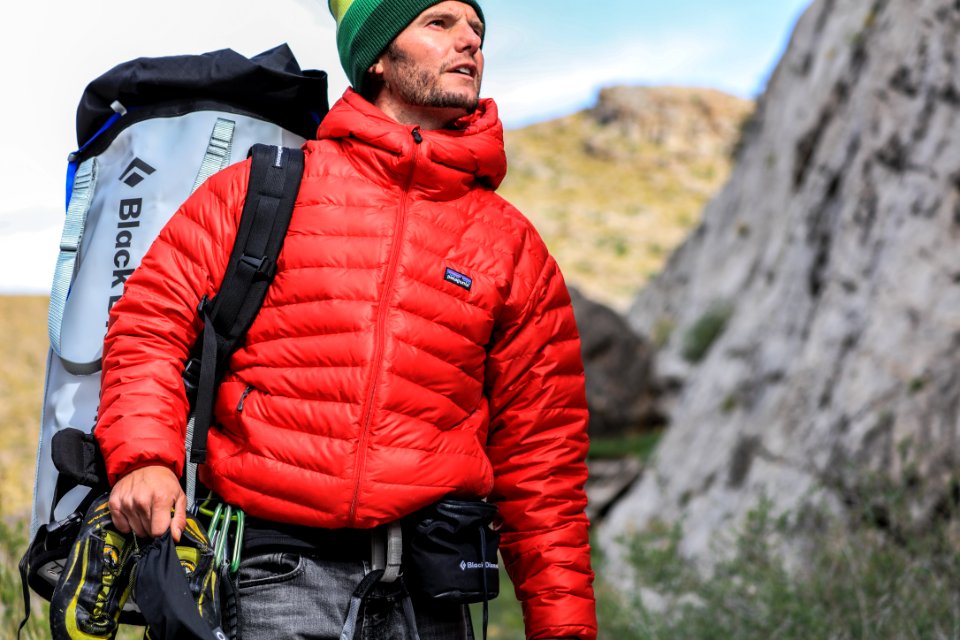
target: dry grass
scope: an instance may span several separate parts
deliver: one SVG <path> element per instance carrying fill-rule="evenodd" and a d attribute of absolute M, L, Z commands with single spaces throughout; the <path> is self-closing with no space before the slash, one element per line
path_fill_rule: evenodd
<path fill-rule="evenodd" d="M 4 444 L 0 448 L 0 518 L 9 521 L 25 517 L 30 507 L 34 477 L 37 437 L 39 425 L 48 341 L 46 329 L 48 298 L 39 296 L 0 296 L 0 334 L 5 336 L 0 357 L 4 363 L 0 370 L 0 438 Z"/>
<path fill-rule="evenodd" d="M 0 628 L 0 639 L 14 638 L 17 625 L 22 614 L 18 575 L 16 565 L 25 547 L 25 539 L 33 488 L 37 438 L 39 427 L 47 348 L 46 322 L 48 298 L 38 296 L 0 296 L 0 332 L 4 337 L 0 354 L 3 364 L 0 368 L 0 443 L 0 516 Z M 45 624 L 36 617 L 45 610 L 34 608 L 34 619 L 25 631 L 24 639 L 29 640 L 50 637 L 43 631 Z"/>

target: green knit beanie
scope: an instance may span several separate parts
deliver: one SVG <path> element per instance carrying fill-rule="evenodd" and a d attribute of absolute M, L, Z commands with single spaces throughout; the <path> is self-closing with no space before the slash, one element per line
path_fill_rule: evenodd
<path fill-rule="evenodd" d="M 394 39 L 402 31 L 422 12 L 443 0 L 328 0 L 328 6 L 337 23 L 337 46 L 342 66 L 355 91 L 362 91 L 362 85 L 367 70 Z M 473 0 L 458 0 L 473 7 L 482 22 L 484 17 L 478 2 Z"/>

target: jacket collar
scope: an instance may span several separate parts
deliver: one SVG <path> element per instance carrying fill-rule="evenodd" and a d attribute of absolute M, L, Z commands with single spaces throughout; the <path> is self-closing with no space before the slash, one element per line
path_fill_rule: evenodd
<path fill-rule="evenodd" d="M 432 199 L 448 200 L 461 196 L 477 186 L 496 189 L 506 174 L 506 159 L 503 143 L 503 131 L 495 103 L 490 99 L 482 100 L 476 112 L 457 121 L 453 129 L 421 130 L 416 126 L 399 124 L 357 93 L 349 88 L 324 118 L 318 129 L 318 139 L 337 140 L 348 149 L 347 157 L 361 172 L 375 180 L 408 188 L 411 192 L 419 191 Z M 415 141 L 414 128 L 419 135 L 420 143 Z"/>

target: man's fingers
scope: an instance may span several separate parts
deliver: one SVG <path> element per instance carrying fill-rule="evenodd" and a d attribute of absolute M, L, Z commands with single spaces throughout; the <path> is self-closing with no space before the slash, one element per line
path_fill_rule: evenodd
<path fill-rule="evenodd" d="M 120 533 L 126 534 L 131 532 L 132 528 L 127 518 L 123 514 L 123 513 L 119 508 L 114 506 L 113 500 L 111 500 L 110 505 L 111 518 L 114 525 Z"/>
<path fill-rule="evenodd" d="M 123 502 L 122 510 L 122 514 L 127 519 L 134 534 L 139 537 L 147 537 L 150 533 L 150 517 L 148 508 L 132 499 Z"/>
<path fill-rule="evenodd" d="M 131 524 L 133 531 L 140 538 L 151 537 L 151 520 L 149 512 L 139 510 L 132 513 Z"/>
<path fill-rule="evenodd" d="M 186 495 L 182 492 L 180 492 L 175 503 L 173 519 L 171 525 L 171 534 L 174 542 L 178 544 L 182 532 L 185 527 L 186 515 Z"/>
<path fill-rule="evenodd" d="M 169 496 L 155 496 L 152 504 L 150 508 L 150 516 L 149 535 L 154 538 L 159 537 L 165 533 L 167 529 L 171 528 L 171 523 L 173 518 L 172 514 L 174 503 Z"/>
<path fill-rule="evenodd" d="M 115 489 L 111 494 L 109 505 L 112 520 L 118 531 L 125 534 L 132 532 L 135 536 L 143 537 L 145 529 L 143 525 L 143 521 L 140 511 L 132 501 L 130 495 L 121 487 Z"/>

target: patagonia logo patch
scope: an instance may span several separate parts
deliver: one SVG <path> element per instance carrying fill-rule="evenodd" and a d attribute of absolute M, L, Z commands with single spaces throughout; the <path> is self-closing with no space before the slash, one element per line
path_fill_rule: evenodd
<path fill-rule="evenodd" d="M 445 280 L 469 291 L 472 286 L 472 280 L 471 278 L 448 267 L 445 271 Z"/>

